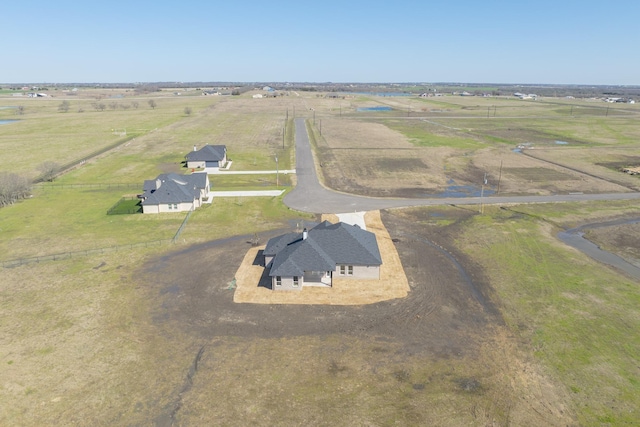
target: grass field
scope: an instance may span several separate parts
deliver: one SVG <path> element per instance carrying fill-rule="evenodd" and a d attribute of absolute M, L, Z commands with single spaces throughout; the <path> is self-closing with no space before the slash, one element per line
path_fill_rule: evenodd
<path fill-rule="evenodd" d="M 226 290 L 252 236 L 292 228 L 291 224 L 316 217 L 287 209 L 281 197 L 219 198 L 192 213 L 177 243 L 5 268 L 0 275 L 0 425 L 168 425 L 172 408 L 181 408 L 180 419 L 184 425 L 295 425 L 632 425 L 640 419 L 639 320 L 637 283 L 563 245 L 555 236 L 558 230 L 610 218 L 640 216 L 640 208 L 631 202 L 511 206 L 509 211 L 491 208 L 458 221 L 455 207 L 408 210 L 392 214 L 408 218 L 417 233 L 445 235 L 447 248 L 468 258 L 464 266 L 487 278 L 490 295 L 506 325 L 455 332 L 475 337 L 470 347 L 446 353 L 399 344 L 384 334 L 367 336 L 370 324 L 347 331 L 264 336 L 262 318 L 247 324 L 248 307 L 203 308 L 200 317 L 190 317 L 191 307 L 208 296 L 232 301 L 232 290 Z M 180 163 L 193 145 L 226 144 L 235 170 L 273 170 L 277 153 L 281 170 L 294 168 L 292 112 L 308 118 L 327 185 L 348 191 L 390 196 L 435 193 L 454 180 L 458 183 L 479 183 L 485 172 L 495 188 L 500 169 L 502 194 L 537 194 L 564 191 L 629 191 L 639 179 L 620 173 L 611 164 L 637 160 L 638 107 L 562 99 L 531 101 L 479 97 L 405 98 L 359 96 L 339 101 L 306 94 L 277 98 L 175 96 L 169 91 L 141 97 L 121 91 L 112 100 L 102 91 L 105 111 L 95 111 L 96 96 L 72 98 L 69 112 L 57 111 L 62 99 L 0 99 L 0 105 L 25 105 L 24 115 L 0 108 L 0 120 L 19 118 L 19 122 L 0 126 L 0 170 L 37 176 L 37 165 L 46 159 L 65 164 L 125 138 L 111 129 L 127 129 L 127 141 L 49 183 L 35 187 L 32 198 L 0 210 L 0 261 L 173 238 L 186 213 L 154 215 L 106 215 L 121 196 L 138 194 L 144 181 L 164 172 L 188 172 Z M 212 189 L 275 189 L 275 175 L 211 175 Z M 364 309 L 334 317 L 316 306 L 311 316 L 301 310 L 278 326 L 359 319 Z M 593 232 L 611 251 L 627 236 L 637 236 L 637 226 L 612 233 Z M 163 263 L 177 257 L 196 280 L 189 285 L 176 272 L 160 272 Z M 355 111 L 360 106 L 391 105 L 392 112 L 369 114 Z M 521 142 L 534 142 L 533 158 L 511 151 Z M 445 305 L 436 309 L 451 316 L 450 327 L 465 313 Z M 205 348 L 196 376 L 189 377 L 200 349 Z M 289 189 L 294 177 L 279 174 L 280 187 Z M 404 259 L 424 266 L 423 252 Z M 414 315 L 403 325 L 403 333 L 415 327 Z M 633 242 L 629 241 L 626 256 L 638 256 Z M 190 295 L 175 290 L 188 285 L 195 289 Z M 108 185 L 140 183 L 138 189 Z M 278 312 L 285 307 L 272 306 L 265 313 Z M 219 275 L 206 276 L 211 264 Z M 224 331 L 211 336 L 214 325 Z M 108 107 L 111 101 L 128 107 Z M 183 312 L 171 309 L 183 303 Z"/>
<path fill-rule="evenodd" d="M 560 229 L 531 217 L 525 217 L 511 212 L 491 211 L 487 217 L 477 217 L 460 239 L 460 244 L 485 266 L 498 297 L 507 323 L 531 348 L 536 357 L 549 367 L 570 391 L 581 425 L 594 425 L 602 423 L 613 425 L 633 425 L 640 417 L 639 407 L 640 383 L 636 356 L 640 351 L 640 343 L 638 310 L 640 299 L 636 283 L 565 247 L 554 236 Z M 604 206 L 599 211 L 593 207 L 572 205 L 557 209 L 553 206 L 519 207 L 513 210 L 534 212 L 537 217 L 552 217 L 557 224 L 574 224 L 576 214 L 585 222 L 595 212 L 594 220 L 604 214 L 619 216 L 622 208 L 637 216 L 640 212 L 637 206 L 622 204 L 616 207 Z"/>
<path fill-rule="evenodd" d="M 478 186 L 486 175 L 491 189 L 506 194 L 549 194 L 573 192 L 619 192 L 637 188 L 639 181 L 601 164 L 605 158 L 610 162 L 635 164 L 639 162 L 633 151 L 640 132 L 636 122 L 640 109 L 635 105 L 607 105 L 592 100 L 558 99 L 527 101 L 511 98 L 491 98 L 448 96 L 436 98 L 395 97 L 364 97 L 338 101 L 340 108 L 329 108 L 324 99 L 308 101 L 316 112 L 316 128 L 319 151 L 327 181 L 333 187 L 344 191 L 375 196 L 418 197 L 425 194 L 442 193 L 453 182 L 457 185 Z M 372 114 L 357 112 L 359 106 L 389 105 L 394 110 Z M 513 152 L 517 145 L 526 143 L 530 148 L 528 158 Z M 514 173 L 500 174 L 501 167 L 507 168 Z"/>

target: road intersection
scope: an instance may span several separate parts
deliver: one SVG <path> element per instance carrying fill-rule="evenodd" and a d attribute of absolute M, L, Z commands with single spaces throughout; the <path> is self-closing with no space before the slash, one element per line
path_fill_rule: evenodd
<path fill-rule="evenodd" d="M 304 118 L 295 118 L 296 166 L 297 186 L 285 196 L 284 202 L 288 207 L 305 212 L 316 213 L 345 213 L 399 207 L 423 206 L 462 205 L 495 205 L 589 201 L 620 200 L 640 200 L 640 192 L 592 194 L 565 194 L 530 196 L 497 196 L 475 197 L 460 197 L 450 198 L 438 197 L 413 199 L 401 198 L 378 198 L 361 196 L 338 192 L 322 186 L 319 181 Z"/>

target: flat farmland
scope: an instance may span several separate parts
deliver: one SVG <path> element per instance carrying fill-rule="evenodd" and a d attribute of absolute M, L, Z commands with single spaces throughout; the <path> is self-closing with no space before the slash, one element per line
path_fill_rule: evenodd
<path fill-rule="evenodd" d="M 547 101 L 524 101 L 519 99 L 448 96 L 435 98 L 375 97 L 337 100 L 341 108 L 327 108 L 324 99 L 314 115 L 314 136 L 325 181 L 329 187 L 364 195 L 390 197 L 423 197 L 427 195 L 449 194 L 456 187 L 479 193 L 483 183 L 488 194 L 553 194 L 573 192 L 625 192 L 637 188 L 638 180 L 602 165 L 602 155 L 616 163 L 633 163 L 635 143 L 640 135 L 636 122 L 640 111 L 635 105 L 612 106 L 588 100 L 555 99 Z M 370 113 L 356 110 L 362 105 L 369 106 L 384 105 L 392 107 L 391 111 Z M 316 99 L 310 99 L 308 105 L 315 105 Z"/>
<path fill-rule="evenodd" d="M 120 183 L 141 183 L 163 172 L 189 173 L 180 162 L 193 145 L 226 144 L 235 170 L 274 169 L 277 153 L 281 170 L 294 168 L 292 118 L 307 119 L 324 185 L 343 191 L 391 197 L 434 195 L 456 185 L 480 187 L 502 194 L 552 194 L 557 192 L 630 191 L 638 180 L 615 170 L 619 165 L 636 162 L 636 108 L 577 100 L 528 101 L 449 96 L 434 99 L 357 96 L 338 100 L 303 92 L 273 99 L 252 99 L 252 91 L 236 97 L 190 97 L 164 92 L 148 97 L 158 103 L 154 110 L 141 98 L 138 108 L 78 112 L 75 101 L 91 106 L 95 98 L 72 100 L 69 113 L 56 111 L 61 100 L 26 100 L 25 117 L 51 125 L 50 147 L 42 125 L 22 134 L 10 125 L 0 125 L 0 135 L 16 147 L 39 137 L 41 156 L 29 154 L 29 164 L 50 158 L 60 162 L 100 141 L 103 127 L 112 138 L 108 117 L 132 115 L 151 128 L 35 190 L 32 197 L 0 211 L 0 260 L 120 245 L 120 250 L 2 268 L 0 278 L 0 425 L 411 425 L 633 425 L 640 417 L 637 357 L 640 351 L 637 282 L 567 247 L 556 236 L 558 231 L 588 223 L 639 217 L 637 202 L 608 202 L 486 207 L 482 215 L 477 209 L 452 206 L 385 210 L 380 216 L 398 253 L 411 290 L 407 297 L 364 306 L 234 304 L 234 275 L 251 245 L 321 218 L 284 207 L 281 197 L 219 198 L 192 213 L 176 244 L 133 248 L 126 244 L 172 238 L 187 215 L 105 215 L 122 195 L 136 195 L 138 187 L 108 187 Z M 596 243 L 633 261 L 639 256 L 637 223 L 588 232 Z M 210 176 L 213 188 L 226 189 L 275 189 L 275 175 Z M 0 170 L 33 174 L 36 169 L 17 168 L 3 156 Z M 391 105 L 390 112 L 357 112 L 359 106 Z M 296 184 L 293 176 L 280 176 L 280 187 Z M 65 129 L 65 120 L 76 121 L 79 137 L 74 141 L 74 126 Z M 513 150 L 524 141 L 535 147 L 522 153 Z M 75 148 L 65 152 L 65 136 Z M 124 92 L 118 102 L 132 102 Z"/>
<path fill-rule="evenodd" d="M 228 97 L 178 96 L 165 92 L 140 97 L 117 91 L 106 91 L 70 98 L 4 99 L 5 103 L 25 106 L 24 114 L 16 115 L 13 109 L 5 109 L 0 112 L 19 121 L 0 126 L 0 171 L 34 177 L 39 174 L 38 165 L 46 160 L 62 164 L 77 160 L 79 166 L 56 178 L 53 184 L 45 183 L 34 189 L 33 198 L 0 210 L 1 259 L 6 260 L 80 251 L 171 239 L 184 219 L 185 214 L 167 214 L 163 218 L 138 215 L 106 215 L 107 211 L 123 196 L 134 196 L 142 191 L 143 181 L 167 172 L 188 173 L 182 162 L 188 151 L 206 144 L 226 144 L 234 170 L 276 170 L 275 155 L 280 169 L 291 169 L 294 160 L 291 120 L 286 122 L 287 108 L 292 113 L 297 100 L 299 111 L 304 111 L 303 102 L 297 99 L 290 103 L 282 99 L 260 99 Z M 276 189 L 275 175 L 265 175 L 210 178 L 214 188 L 219 184 L 222 189 Z M 80 164 L 84 156 L 115 143 L 113 148 Z M 291 185 L 290 177 L 280 174 L 280 186 Z M 61 113 L 59 106 L 65 99 L 69 99 L 69 110 Z M 95 102 L 105 103 L 104 110 L 96 111 Z M 151 108 L 149 101 L 155 101 L 155 108 Z M 253 230 L 265 229 L 258 224 Z"/>

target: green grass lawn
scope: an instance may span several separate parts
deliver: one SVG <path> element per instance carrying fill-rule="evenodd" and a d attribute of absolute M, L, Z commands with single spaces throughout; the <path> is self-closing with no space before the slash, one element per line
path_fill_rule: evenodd
<path fill-rule="evenodd" d="M 316 215 L 299 212 L 288 208 L 282 203 L 284 195 L 275 197 L 216 197 L 212 204 L 207 204 L 193 212 L 180 238 L 182 242 L 198 242 L 238 235 L 251 234 L 282 227 L 283 221 L 300 219 L 313 220 Z"/>
<path fill-rule="evenodd" d="M 253 175 L 237 174 L 229 175 L 221 174 L 209 175 L 212 191 L 251 190 L 276 190 L 276 173 L 272 174 L 261 174 Z M 287 188 L 291 187 L 291 175 L 280 172 L 277 177 L 278 185 L 277 189 Z"/>
<path fill-rule="evenodd" d="M 571 394 L 581 425 L 631 425 L 640 419 L 640 372 L 637 365 L 637 356 L 640 352 L 640 294 L 636 283 L 608 268 L 602 266 L 559 242 L 554 235 L 558 230 L 534 218 L 491 209 L 483 216 L 476 216 L 468 226 L 460 243 L 472 257 L 484 265 L 499 300 L 502 312 L 510 328 L 525 340 L 539 360 L 552 369 Z M 563 216 L 548 205 L 535 210 L 555 213 L 556 220 Z M 567 214 L 579 212 L 575 209 L 565 207 Z"/>
<path fill-rule="evenodd" d="M 56 180 L 56 184 L 140 183 L 139 189 L 41 185 L 34 190 L 34 197 L 0 210 L 0 259 L 4 260 L 171 239 L 185 219 L 187 213 L 106 215 L 122 196 L 140 193 L 143 181 L 167 171 L 187 171 L 179 164 L 193 145 L 226 144 L 236 170 L 275 169 L 274 155 L 278 153 L 280 170 L 294 166 L 292 118 L 282 147 L 282 129 L 291 98 L 260 103 L 242 98 L 174 97 L 164 93 L 153 110 L 140 98 L 138 108 L 94 110 L 92 99 L 72 100 L 69 113 L 57 112 L 60 99 L 6 100 L 5 105 L 25 105 L 24 116 L 0 109 L 0 119 L 19 118 L 20 122 L 0 127 L 0 170 L 33 175 L 43 159 L 64 163 L 118 141 L 111 129 L 126 129 L 130 141 Z M 78 409 L 91 416 L 136 417 L 135 399 L 154 402 L 133 420 L 167 406 L 166 397 L 179 388 L 201 342 L 171 327 L 171 319 L 155 319 L 133 277 L 149 255 L 169 251 L 166 246 L 5 268 L 0 276 L 0 332 L 7 337 L 12 350 L 0 354 L 1 397 L 11 404 L 0 407 L 0 420 L 9 424 L 39 424 L 33 420 L 51 419 L 53 424 L 80 423 Z M 524 344 L 526 360 L 530 355 L 569 391 L 579 425 L 632 425 L 640 419 L 638 355 L 640 351 L 640 301 L 638 284 L 564 246 L 555 237 L 555 223 L 568 227 L 588 220 L 638 212 L 638 207 L 628 202 L 517 206 L 529 215 L 489 208 L 465 223 L 455 245 L 483 267 L 509 329 Z M 215 363 L 194 383 L 191 397 L 207 408 L 216 403 L 229 412 L 260 421 L 263 414 L 246 415 L 257 408 L 272 410 L 270 420 L 300 421 L 305 403 L 317 399 L 310 419 L 321 424 L 328 412 L 332 421 L 349 414 L 354 425 L 367 417 L 351 410 L 356 407 L 386 424 L 418 424 L 435 411 L 450 423 L 469 424 L 470 399 L 447 378 L 485 374 L 495 390 L 509 390 L 509 371 L 491 368 L 491 353 L 462 359 L 406 357 L 391 347 L 388 354 L 370 357 L 383 343 L 361 342 L 350 337 L 296 337 L 268 342 L 232 336 L 221 338 L 207 363 Z M 538 139 L 566 139 L 587 145 L 628 144 L 640 137 L 635 117 L 602 116 L 600 107 L 587 107 L 568 116 L 572 104 L 455 97 L 409 102 L 449 113 L 424 112 L 431 121 L 449 115 L 469 118 L 441 120 L 448 128 L 415 120 L 409 124 L 382 114 L 380 119 L 422 147 L 452 147 L 467 151 L 490 145 Z M 291 221 L 316 217 L 285 208 L 280 197 L 218 198 L 193 212 L 179 238 L 182 245 L 283 228 Z M 211 175 L 212 189 L 275 189 L 275 175 Z M 249 367 L 261 380 L 255 388 L 237 386 Z M 494 396 L 480 391 L 482 407 L 496 414 Z M 284 406 L 270 405 L 273 399 L 290 400 L 298 407 L 293 417 Z M 255 406 L 233 406 L 247 397 L 258 399 Z M 222 398 L 210 384 L 230 385 Z M 411 386 L 418 381 L 425 386 L 426 399 Z M 496 118 L 485 119 L 489 106 L 496 104 Z M 446 226 L 449 221 L 436 219 L 423 226 Z M 280 188 L 291 183 L 290 176 L 280 175 Z M 165 334 L 159 334 L 155 322 L 166 322 Z M 407 100 L 395 100 L 396 115 Z M 284 360 L 275 371 L 269 360 Z M 194 109 L 191 115 L 183 113 L 186 105 Z M 317 398 L 327 388 L 335 393 Z M 507 403 L 497 409 L 509 413 Z M 363 96 L 353 102 L 371 102 Z M 126 97 L 113 102 L 132 103 Z M 507 114 L 528 119 L 507 119 Z M 353 348 L 345 353 L 345 342 Z"/>
<path fill-rule="evenodd" d="M 107 215 L 107 211 L 123 196 L 123 190 L 98 188 L 81 189 L 73 188 L 49 189 L 45 188 L 37 190 L 32 198 L 0 210 L 0 228 L 2 232 L 0 243 L 0 252 L 3 260 L 46 255 L 160 240 L 171 239 L 184 219 L 185 213 L 173 213 L 158 215 Z"/>
<path fill-rule="evenodd" d="M 25 106 L 24 115 L 17 116 L 7 110 L 0 110 L 3 115 L 19 119 L 18 123 L 0 126 L 0 144 L 3 148 L 3 155 L 0 159 L 0 170 L 23 173 L 32 176 L 37 175 L 37 166 L 45 160 L 54 161 L 60 164 L 82 159 L 101 148 L 126 138 L 137 137 L 148 134 L 168 125 L 185 119 L 183 111 L 185 105 L 193 105 L 195 111 L 192 116 L 197 116 L 204 103 L 211 104 L 211 100 L 192 99 L 169 99 L 157 99 L 158 108 L 151 110 L 144 100 L 139 100 L 139 108 L 117 109 L 107 108 L 103 111 L 97 111 L 91 105 L 98 101 L 86 100 L 71 100 L 71 109 L 65 113 L 57 111 L 61 100 L 51 99 L 23 99 L 11 102 Z M 117 99 L 120 105 L 135 102 L 127 99 Z M 101 100 L 107 104 L 112 101 Z M 123 136 L 125 129 L 127 136 Z"/>

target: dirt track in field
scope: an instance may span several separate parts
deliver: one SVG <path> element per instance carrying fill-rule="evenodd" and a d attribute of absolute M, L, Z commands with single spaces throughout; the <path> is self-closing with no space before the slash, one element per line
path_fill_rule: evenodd
<path fill-rule="evenodd" d="M 270 358 L 284 358 L 296 352 L 295 342 L 304 341 L 312 352 L 343 352 L 342 347 L 356 345 L 359 351 L 365 351 L 366 365 L 354 366 L 346 388 L 368 377 L 366 366 L 389 366 L 396 378 L 408 378 L 411 372 L 434 369 L 424 381 L 434 381 L 433 385 L 450 383 L 448 376 L 459 367 L 462 376 L 454 380 L 455 387 L 465 393 L 481 391 L 492 404 L 486 408 L 487 420 L 499 419 L 507 411 L 511 419 L 536 425 L 572 424 L 565 398 L 539 369 L 520 355 L 516 340 L 510 336 L 491 297 L 491 290 L 480 268 L 449 244 L 466 218 L 476 213 L 465 209 L 435 212 L 438 218 L 453 222 L 447 226 L 424 226 L 433 219 L 434 209 L 404 209 L 381 212 L 381 217 L 397 250 L 410 286 L 407 297 L 366 305 L 299 305 L 234 303 L 230 284 L 251 243 L 251 236 L 209 242 L 159 257 L 143 267 L 138 278 L 139 287 L 151 303 L 152 323 L 158 334 L 174 337 L 175 346 L 199 348 L 185 384 L 199 384 L 192 398 L 198 400 L 206 393 L 238 393 L 246 387 L 255 388 L 252 377 L 265 375 L 264 370 L 249 374 L 245 382 L 236 383 L 233 376 L 215 374 L 222 362 L 216 362 L 216 354 L 222 353 L 252 364 L 243 354 L 229 355 L 234 343 L 258 343 L 258 353 Z M 213 416 L 205 403 L 181 411 L 182 399 L 191 399 L 188 388 L 175 391 L 175 403 L 158 412 L 158 425 L 169 425 L 177 419 L 189 424 L 190 414 Z M 260 236 L 262 242 L 286 230 L 280 229 Z M 286 367 L 274 367 L 274 375 L 285 375 Z M 330 371 L 341 367 L 327 360 Z M 217 389 L 219 381 L 231 390 Z M 304 370 L 300 365 L 293 365 L 294 372 Z M 261 396 L 259 403 L 264 405 L 268 396 Z M 196 372 L 200 358 L 203 372 Z M 432 402 L 415 396 L 416 402 Z M 315 381 L 313 374 L 309 373 L 309 381 Z M 473 419 L 483 419 L 474 412 Z M 415 387 L 426 387 L 419 381 Z"/>

